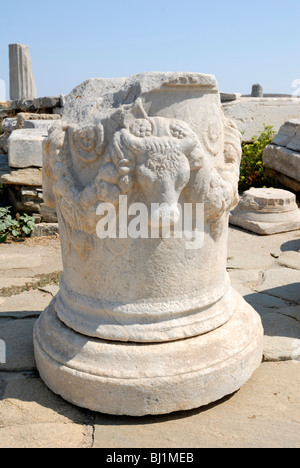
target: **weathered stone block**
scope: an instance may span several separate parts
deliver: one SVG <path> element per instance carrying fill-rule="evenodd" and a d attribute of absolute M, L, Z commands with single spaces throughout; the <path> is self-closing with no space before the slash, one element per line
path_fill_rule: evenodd
<path fill-rule="evenodd" d="M 61 119 L 61 115 L 46 114 L 42 114 L 30 113 L 22 112 L 24 113 L 19 113 L 17 116 L 17 125 L 16 129 L 23 129 L 25 121 L 34 120 L 34 121 L 41 120 L 50 120 L 52 121 Z"/>
<path fill-rule="evenodd" d="M 11 135 L 9 141 L 9 163 L 10 167 L 17 168 L 42 167 L 42 145 L 43 141 L 47 136 L 47 131 L 43 129 L 42 130 L 34 129 L 28 130 L 22 129 L 24 130 L 15 130 Z"/>
<path fill-rule="evenodd" d="M 15 170 L 10 168 L 8 165 L 8 156 L 7 159 L 7 164 L 3 164 L 2 169 L 0 164 L 0 183 L 7 185 L 29 186 L 34 187 L 42 187 L 42 170 L 38 168 L 33 168 L 19 169 Z"/>
<path fill-rule="evenodd" d="M 10 133 L 15 130 L 17 123 L 17 118 L 7 118 L 2 121 L 2 131 L 4 132 L 8 132 Z"/>
<path fill-rule="evenodd" d="M 296 133 L 297 128 L 300 126 L 300 119 L 293 119 L 286 122 L 280 127 L 279 131 L 275 137 L 273 141 L 273 144 L 278 146 L 282 146 L 286 147 L 289 142 L 293 139 Z"/>
<path fill-rule="evenodd" d="M 34 99 L 33 104 L 36 109 L 43 109 L 52 108 L 60 106 L 60 96 L 56 97 L 50 96 L 45 96 L 47 97 L 43 97 Z"/>
<path fill-rule="evenodd" d="M 13 101 L 12 100 L 11 109 L 15 111 L 25 112 L 32 111 L 32 112 L 36 110 L 34 103 L 32 99 L 17 99 Z"/>
<path fill-rule="evenodd" d="M 286 147 L 291 150 L 298 152 L 300 155 L 300 122 L 299 120 L 299 125 L 297 126 L 295 134 L 291 140 L 287 143 Z M 299 173 L 300 171 L 300 166 L 299 168 Z"/>
<path fill-rule="evenodd" d="M 226 116 L 234 121 L 242 134 L 243 141 L 248 142 L 252 140 L 253 136 L 258 135 L 263 131 L 265 125 L 272 125 L 277 133 L 282 125 L 289 120 L 294 119 L 300 119 L 300 99 L 286 98 L 259 98 L 243 97 L 235 101 L 222 104 Z"/>
<path fill-rule="evenodd" d="M 54 122 L 55 120 L 51 119 L 53 120 L 25 120 L 24 125 L 24 129 L 36 129 L 43 130 L 47 131 Z"/>
<path fill-rule="evenodd" d="M 293 179 L 300 181 L 300 151 L 299 153 L 284 147 L 271 144 L 266 147 L 263 153 L 263 161 L 266 166 Z"/>

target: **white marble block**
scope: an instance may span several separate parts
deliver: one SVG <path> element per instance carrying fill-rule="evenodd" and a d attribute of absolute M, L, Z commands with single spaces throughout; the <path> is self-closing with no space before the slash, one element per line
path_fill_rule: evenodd
<path fill-rule="evenodd" d="M 43 159 L 43 152 L 42 147 L 43 141 L 47 136 L 47 129 L 23 129 L 13 131 L 8 141 L 9 166 L 13 168 L 42 167 Z"/>
<path fill-rule="evenodd" d="M 47 131 L 49 128 L 54 122 L 54 120 L 25 120 L 24 125 L 24 129 L 34 129 L 43 130 Z"/>
<path fill-rule="evenodd" d="M 244 384 L 261 363 L 263 332 L 259 316 L 232 288 L 226 271 L 228 218 L 230 210 L 238 203 L 238 183 L 241 152 L 241 137 L 235 125 L 223 115 L 217 84 L 214 76 L 194 73 L 145 73 L 125 79 L 100 79 L 88 80 L 74 90 L 66 99 L 63 119 L 52 126 L 43 146 L 43 192 L 45 202 L 57 211 L 59 223 L 64 269 L 59 292 L 37 322 L 34 334 L 35 356 L 40 375 L 50 389 L 76 405 L 105 413 L 133 415 L 160 414 L 202 406 L 234 392 Z M 182 223 L 183 218 L 192 222 L 188 226 Z"/>
<path fill-rule="evenodd" d="M 244 192 L 237 207 L 230 213 L 230 224 L 238 226 L 261 235 L 268 235 L 300 229 L 300 213 L 296 201 L 296 196 L 292 193 L 288 191 L 279 189 L 252 189 Z"/>
<path fill-rule="evenodd" d="M 295 190 L 300 187 L 300 119 L 291 119 L 282 125 L 278 133 L 271 144 L 266 147 L 263 153 L 263 163 L 269 168 L 279 174 L 279 181 L 281 176 L 291 179 L 287 181 L 288 186 L 295 187 Z M 282 180 L 285 186 L 284 180 Z"/>

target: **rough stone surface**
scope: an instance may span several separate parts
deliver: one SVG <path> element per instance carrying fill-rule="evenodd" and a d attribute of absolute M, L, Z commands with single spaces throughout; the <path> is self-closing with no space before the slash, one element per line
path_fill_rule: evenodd
<path fill-rule="evenodd" d="M 221 100 L 222 104 L 224 102 L 230 102 L 235 101 L 242 96 L 241 95 L 240 93 L 220 93 Z"/>
<path fill-rule="evenodd" d="M 83 425 L 60 423 L 42 423 L 38 424 L 27 424 L 2 428 L 0 426 L 0 448 L 35 448 L 87 448 L 85 443 L 86 433 L 86 429 Z"/>
<path fill-rule="evenodd" d="M 16 169 L 18 170 L 11 169 L 8 165 L 4 165 L 1 171 L 1 165 L 0 168 L 0 183 L 7 185 L 27 186 L 32 187 L 42 187 L 42 173 L 41 169 L 37 168 Z"/>
<path fill-rule="evenodd" d="M 2 121 L 2 131 L 10 133 L 15 130 L 17 123 L 17 118 L 7 118 Z"/>
<path fill-rule="evenodd" d="M 297 129 L 300 125 L 300 119 L 291 119 L 283 124 L 280 128 L 279 131 L 275 137 L 273 141 L 274 145 L 287 147 L 287 146 L 291 140 L 295 137 Z"/>
<path fill-rule="evenodd" d="M 47 109 L 54 108 L 60 106 L 60 97 L 46 96 L 47 97 L 38 98 L 34 99 L 33 104 L 36 109 Z"/>
<path fill-rule="evenodd" d="M 34 230 L 31 235 L 33 237 L 38 237 L 49 236 L 58 235 L 59 231 L 58 223 L 41 223 L 37 224 Z"/>
<path fill-rule="evenodd" d="M 295 192 L 300 192 L 300 181 L 298 181 L 279 172 L 272 169 L 266 167 L 266 174 L 271 176 L 275 178 L 281 185 Z"/>
<path fill-rule="evenodd" d="M 0 371 L 10 371 L 8 372 L 27 370 L 35 369 L 36 366 L 34 357 L 33 348 L 32 336 L 35 319 L 25 318 L 23 320 L 5 319 L 0 319 L 0 336 L 2 340 L 4 340 L 6 347 L 6 363 L 2 364 L 0 362 Z"/>
<path fill-rule="evenodd" d="M 237 207 L 230 213 L 230 223 L 262 235 L 266 235 L 275 234 L 281 232 L 296 230 L 300 229 L 300 213 L 296 201 L 296 196 L 291 192 L 279 189 L 252 189 L 245 192 L 241 198 Z"/>
<path fill-rule="evenodd" d="M 28 130 L 22 129 L 24 130 L 15 130 L 11 135 L 9 141 L 9 163 L 10 167 L 17 168 L 42 167 L 42 145 L 43 141 L 47 136 L 47 131 L 44 129 L 32 129 Z"/>
<path fill-rule="evenodd" d="M 88 417 L 87 413 L 69 404 L 52 394 L 43 384 L 40 379 L 34 378 L 28 379 L 20 378 L 9 382 L 6 387 L 0 406 L 0 448 L 78 448 L 86 446 L 87 427 L 85 424 Z"/>
<path fill-rule="evenodd" d="M 294 308 L 280 309 L 278 311 L 264 315 L 262 319 L 264 330 L 264 361 L 286 361 L 292 359 L 295 363 L 300 365 L 300 307 L 292 307 Z"/>
<path fill-rule="evenodd" d="M 265 149 L 263 155 L 263 161 L 267 167 L 269 167 L 299 182 L 300 182 L 300 151 L 299 153 L 284 147 L 273 145 L 268 145 Z"/>
<path fill-rule="evenodd" d="M 8 150 L 8 141 L 11 133 L 7 132 L 0 135 L 0 152 L 7 154 Z"/>
<path fill-rule="evenodd" d="M 19 44 L 11 44 L 9 47 L 10 80 L 10 100 L 25 99 L 34 99 L 36 96 L 36 87 L 33 73 L 32 69 L 32 65 L 30 56 L 29 47 L 25 45 Z"/>
<path fill-rule="evenodd" d="M 24 125 L 24 129 L 39 129 L 48 130 L 50 127 L 55 122 L 52 120 L 25 120 Z"/>
<path fill-rule="evenodd" d="M 266 147 L 263 153 L 263 160 L 265 164 L 271 171 L 275 171 L 274 175 L 284 185 L 291 188 L 296 191 L 300 191 L 300 119 L 293 119 L 284 123 L 281 127 L 272 144 Z"/>
<path fill-rule="evenodd" d="M 30 283 L 33 283 L 37 281 L 36 279 L 29 279 L 28 286 L 22 289 L 29 289 L 17 294 L 15 294 L 9 297 L 2 297 L 3 301 L 0 305 L 0 318 L 37 318 L 44 309 L 48 306 L 52 299 L 52 294 L 39 290 L 30 290 Z"/>
<path fill-rule="evenodd" d="M 21 255 L 17 253 L 16 254 L 8 253 L 10 254 L 0 253 L 0 270 L 6 270 L 9 261 L 10 269 L 23 269 L 28 267 L 28 263 L 33 268 L 39 267 L 42 263 L 42 259 L 40 255 L 33 256 L 29 254 L 25 254 Z"/>
<path fill-rule="evenodd" d="M 275 296 L 291 302 L 293 303 L 300 304 L 300 290 L 299 286 L 300 282 L 300 271 L 296 270 L 289 269 L 285 269 L 283 275 L 283 270 L 279 268 L 267 270 L 264 274 L 264 278 L 262 283 L 258 290 L 273 296 Z"/>
<path fill-rule="evenodd" d="M 226 116 L 234 120 L 237 125 L 239 130 L 243 133 L 243 141 L 250 142 L 254 136 L 262 133 L 265 124 L 272 125 L 277 133 L 281 126 L 287 121 L 291 119 L 300 119 L 300 100 L 296 100 L 292 98 L 255 98 L 243 97 L 235 101 L 223 104 L 224 111 Z"/>
<path fill-rule="evenodd" d="M 85 422 L 86 418 L 86 412 L 69 404 L 62 399 L 52 394 L 43 383 L 40 379 L 36 378 L 19 380 L 8 383 L 3 396 L 3 400 L 0 406 L 0 425 L 11 426 L 16 426 L 25 424 L 60 423 L 74 423 L 81 424 Z"/>
<path fill-rule="evenodd" d="M 31 113 L 25 112 L 21 112 L 23 113 L 18 113 L 17 118 L 17 124 L 16 129 L 20 129 L 19 130 L 24 128 L 25 121 L 27 122 L 30 120 L 36 121 L 43 120 L 49 121 L 49 120 L 53 121 L 62 119 L 60 115 L 46 114 Z"/>
<path fill-rule="evenodd" d="M 29 112 L 27 111 L 33 112 L 36 110 L 34 106 L 33 101 L 32 99 L 15 99 L 17 100 L 13 100 L 11 104 L 11 109 L 16 112 Z"/>
<path fill-rule="evenodd" d="M 282 266 L 297 270 L 300 270 L 300 251 L 296 252 L 290 251 L 286 251 L 288 252 L 284 252 L 279 256 L 278 261 L 278 263 Z"/>

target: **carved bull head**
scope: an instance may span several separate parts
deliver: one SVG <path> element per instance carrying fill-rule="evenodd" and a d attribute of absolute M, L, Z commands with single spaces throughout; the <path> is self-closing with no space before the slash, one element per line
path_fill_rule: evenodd
<path fill-rule="evenodd" d="M 119 136 L 119 143 L 128 157 L 118 162 L 119 171 L 125 173 L 127 164 L 128 174 L 134 170 L 135 178 L 145 198 L 151 217 L 150 221 L 151 225 L 158 227 L 170 226 L 176 224 L 180 216 L 180 212 L 178 208 L 178 201 L 180 196 L 190 179 L 190 168 L 189 155 L 197 147 L 198 139 L 185 123 L 177 121 L 168 121 L 162 118 L 155 118 L 151 119 L 136 119 L 129 129 L 122 129 Z M 134 156 L 134 168 L 132 158 L 130 154 Z"/>

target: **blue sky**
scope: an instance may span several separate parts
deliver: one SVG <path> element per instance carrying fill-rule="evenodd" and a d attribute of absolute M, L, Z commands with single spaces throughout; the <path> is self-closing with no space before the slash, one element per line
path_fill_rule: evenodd
<path fill-rule="evenodd" d="M 9 82 L 8 43 L 22 43 L 30 46 L 38 96 L 66 94 L 75 86 L 90 77 L 118 77 L 146 71 L 190 71 L 216 74 L 220 91 L 249 93 L 253 83 L 261 83 L 266 93 L 292 93 L 292 82 L 300 77 L 300 0 L 159 0 L 15 0 L 1 3 L 0 79 Z"/>

